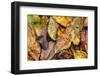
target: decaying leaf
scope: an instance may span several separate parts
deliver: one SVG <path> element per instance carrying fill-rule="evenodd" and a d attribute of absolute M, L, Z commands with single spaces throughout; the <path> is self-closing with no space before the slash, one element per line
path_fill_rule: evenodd
<path fill-rule="evenodd" d="M 78 45 L 80 42 L 80 30 L 77 28 L 76 27 L 72 33 L 72 37 L 71 41 L 72 41 L 74 45 Z"/>
<path fill-rule="evenodd" d="M 72 23 L 71 24 L 73 28 L 79 28 L 80 32 L 81 31 L 84 25 L 84 17 L 78 17 L 74 18 Z"/>
<path fill-rule="evenodd" d="M 66 25 L 72 21 L 72 18 L 68 16 L 53 16 L 53 19 L 62 26 L 64 27 L 68 26 Z"/>
<path fill-rule="evenodd" d="M 71 50 L 65 50 L 63 51 L 62 49 L 62 51 L 56 54 L 55 55 L 53 59 L 72 59 L 73 58 L 73 54 L 72 54 Z"/>
<path fill-rule="evenodd" d="M 75 59 L 82 58 L 87 58 L 87 53 L 81 50 L 77 50 L 73 51 L 73 54 Z"/>
<path fill-rule="evenodd" d="M 43 26 L 48 24 L 49 20 L 50 19 L 46 16 L 42 16 L 41 19 L 42 24 Z"/>
<path fill-rule="evenodd" d="M 28 18 L 28 23 L 33 26 L 36 32 L 36 35 L 39 36 L 41 35 L 42 29 L 45 27 L 43 26 L 47 26 L 48 21 L 48 17 L 47 16 L 43 16 L 41 17 L 37 15 L 29 15 Z"/>
<path fill-rule="evenodd" d="M 69 32 L 72 32 L 68 30 L 70 29 L 71 31 L 71 28 L 69 28 L 67 29 L 62 30 L 64 29 L 58 29 L 58 35 L 57 42 L 55 48 L 55 52 L 60 51 L 58 50 L 68 49 L 71 45 L 71 39 L 70 41 L 71 37 L 70 39 L 71 35 L 70 37 L 71 33 Z"/>
<path fill-rule="evenodd" d="M 88 20 L 87 16 L 84 20 L 84 26 L 87 27 L 88 25 Z"/>
<path fill-rule="evenodd" d="M 28 18 L 28 24 L 32 26 L 33 28 L 34 26 L 35 31 L 37 36 L 40 36 L 42 26 L 40 17 L 37 15 L 29 15 Z"/>
<path fill-rule="evenodd" d="M 42 29 L 40 36 L 38 39 L 38 41 L 40 44 L 41 45 L 42 49 L 46 50 L 48 46 L 47 35 L 47 26 L 44 26 Z"/>
<path fill-rule="evenodd" d="M 83 29 L 85 17 L 78 17 L 74 18 L 72 23 L 71 24 L 74 30 L 72 33 L 72 39 L 71 39 L 74 45 L 78 45 L 80 42 L 81 37 L 80 39 L 80 37 L 81 33 L 80 33 Z"/>
<path fill-rule="evenodd" d="M 47 16 L 43 16 L 41 17 L 37 15 L 32 15 L 34 16 L 29 16 L 29 20 L 31 24 L 31 25 L 35 30 L 37 36 L 40 44 L 43 49 L 47 49 L 48 44 L 47 37 L 47 29 L 48 17 Z"/>
<path fill-rule="evenodd" d="M 35 33 L 34 29 L 30 26 L 28 26 L 28 52 L 30 57 L 34 60 L 39 60 L 40 53 L 40 49 L 41 50 L 38 42 L 37 42 Z"/>
<path fill-rule="evenodd" d="M 48 49 L 47 50 L 43 50 L 42 48 L 41 56 L 40 59 L 43 60 L 49 60 L 47 59 L 51 56 L 53 56 L 53 54 L 50 54 L 54 49 L 55 42 L 50 41 L 48 45 Z"/>
<path fill-rule="evenodd" d="M 81 50 L 83 50 L 87 51 L 88 49 L 88 32 L 85 30 L 84 29 L 81 33 Z"/>
<path fill-rule="evenodd" d="M 56 40 L 57 36 L 56 37 L 57 34 L 58 24 L 54 21 L 52 17 L 51 16 L 48 26 L 48 33 L 51 38 L 51 39 Z"/>
<path fill-rule="evenodd" d="M 33 15 L 29 15 L 27 16 L 28 20 L 28 25 L 32 25 L 33 19 Z"/>
<path fill-rule="evenodd" d="M 59 38 L 58 37 L 57 42 L 55 46 L 55 53 L 59 52 L 60 50 L 67 49 L 71 46 L 71 44 L 70 40 L 66 39 L 67 40 L 63 40 Z"/>

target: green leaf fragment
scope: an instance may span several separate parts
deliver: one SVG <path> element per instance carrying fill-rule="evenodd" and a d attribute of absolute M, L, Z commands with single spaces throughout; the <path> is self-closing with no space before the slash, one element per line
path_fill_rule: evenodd
<path fill-rule="evenodd" d="M 58 24 L 54 21 L 52 17 L 51 16 L 48 26 L 48 33 L 51 38 L 51 39 L 56 40 L 57 38 L 56 33 L 57 35 Z"/>

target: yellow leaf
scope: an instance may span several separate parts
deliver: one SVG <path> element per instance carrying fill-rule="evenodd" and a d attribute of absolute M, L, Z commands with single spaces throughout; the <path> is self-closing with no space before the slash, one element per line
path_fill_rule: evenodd
<path fill-rule="evenodd" d="M 87 58 L 87 53 L 81 50 L 77 50 L 73 51 L 73 52 L 75 60 L 76 59 L 83 58 Z"/>
<path fill-rule="evenodd" d="M 71 41 L 72 41 L 74 45 L 78 45 L 80 42 L 80 30 L 79 29 L 75 29 L 73 33 L 72 31 L 72 36 Z"/>
<path fill-rule="evenodd" d="M 60 24 L 61 26 L 66 27 L 68 23 L 72 21 L 72 18 L 71 17 L 61 16 L 53 16 L 53 19 L 57 21 L 56 22 Z"/>

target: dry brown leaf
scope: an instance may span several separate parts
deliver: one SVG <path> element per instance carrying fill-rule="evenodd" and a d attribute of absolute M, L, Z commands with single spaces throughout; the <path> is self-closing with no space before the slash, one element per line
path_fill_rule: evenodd
<path fill-rule="evenodd" d="M 29 54 L 33 59 L 38 60 L 39 60 L 40 52 L 40 47 L 38 42 L 37 42 L 35 33 L 34 29 L 30 26 L 28 26 L 28 50 Z"/>
<path fill-rule="evenodd" d="M 40 59 L 43 60 L 48 60 L 48 58 L 52 55 L 54 54 L 50 54 L 52 50 L 53 52 L 54 48 L 55 42 L 50 41 L 48 47 L 48 49 L 47 50 L 43 50 L 42 48 L 42 50 Z"/>

